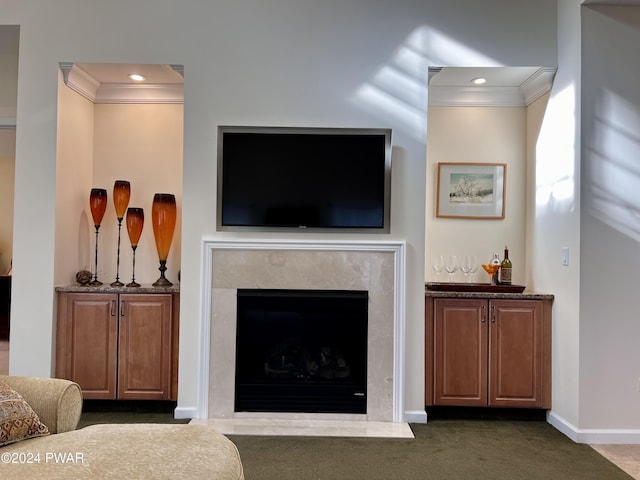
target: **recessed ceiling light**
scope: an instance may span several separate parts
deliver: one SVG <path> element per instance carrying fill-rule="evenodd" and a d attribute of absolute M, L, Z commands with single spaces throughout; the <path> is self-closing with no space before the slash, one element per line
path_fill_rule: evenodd
<path fill-rule="evenodd" d="M 147 78 L 144 75 L 132 73 L 127 76 L 132 80 L 137 81 L 143 81 Z"/>
<path fill-rule="evenodd" d="M 476 77 L 478 78 L 474 78 L 470 81 L 474 84 L 477 85 L 485 84 L 487 80 L 485 77 Z"/>

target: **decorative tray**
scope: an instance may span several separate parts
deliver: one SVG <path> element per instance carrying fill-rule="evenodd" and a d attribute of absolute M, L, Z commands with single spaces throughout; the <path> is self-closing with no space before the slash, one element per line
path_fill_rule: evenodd
<path fill-rule="evenodd" d="M 451 282 L 447 283 L 425 283 L 426 289 L 433 291 L 446 291 L 469 292 L 483 292 L 506 293 L 522 293 L 526 287 L 521 285 L 491 285 L 487 283 L 460 283 Z"/>

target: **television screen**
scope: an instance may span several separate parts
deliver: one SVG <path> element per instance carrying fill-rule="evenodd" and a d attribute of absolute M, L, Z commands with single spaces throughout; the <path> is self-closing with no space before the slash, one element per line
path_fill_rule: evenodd
<path fill-rule="evenodd" d="M 387 129 L 350 129 L 254 127 L 219 127 L 218 146 L 218 223 L 220 227 L 301 228 L 344 229 L 387 229 L 389 213 L 391 131 Z"/>

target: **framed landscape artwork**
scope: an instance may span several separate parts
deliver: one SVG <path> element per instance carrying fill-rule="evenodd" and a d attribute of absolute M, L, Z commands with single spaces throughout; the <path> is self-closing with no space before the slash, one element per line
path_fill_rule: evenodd
<path fill-rule="evenodd" d="M 436 217 L 453 218 L 503 219 L 505 215 L 506 164 L 480 163 L 438 163 L 437 203 L 436 212 Z"/>

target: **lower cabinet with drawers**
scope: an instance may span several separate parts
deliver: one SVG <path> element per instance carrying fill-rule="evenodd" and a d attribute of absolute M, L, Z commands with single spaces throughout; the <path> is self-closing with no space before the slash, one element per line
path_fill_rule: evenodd
<path fill-rule="evenodd" d="M 179 292 L 171 289 L 145 289 L 139 293 L 138 288 L 135 293 L 115 292 L 57 291 L 56 361 L 56 376 L 77 382 L 81 387 L 85 399 L 177 400 L 177 379 L 179 312 Z"/>
<path fill-rule="evenodd" d="M 428 292 L 425 296 L 425 406 L 474 406 L 532 408 L 551 409 L 551 317 L 552 295 L 502 295 L 490 296 Z"/>

